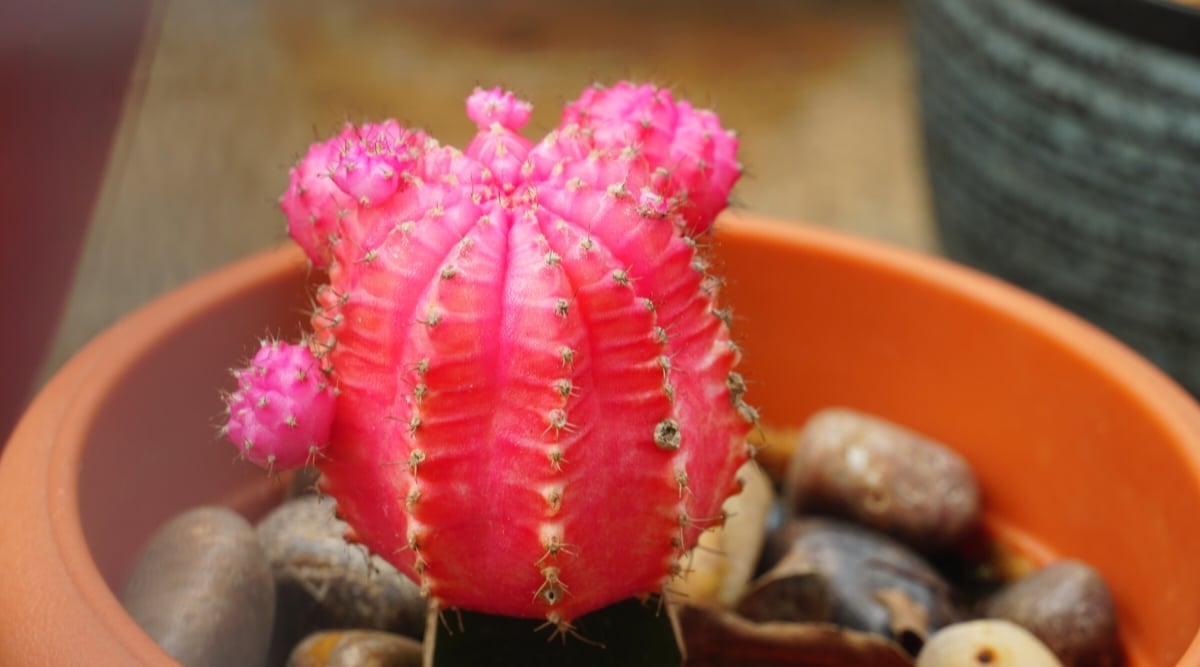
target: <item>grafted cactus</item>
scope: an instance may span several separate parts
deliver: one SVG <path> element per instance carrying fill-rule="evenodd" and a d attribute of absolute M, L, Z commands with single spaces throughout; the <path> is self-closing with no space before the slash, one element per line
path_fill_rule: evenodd
<path fill-rule="evenodd" d="M 517 133 L 530 118 L 530 105 L 501 90 L 476 90 L 466 110 L 480 130 L 463 152 L 391 122 L 348 127 L 328 141 L 315 144 L 295 168 L 282 202 L 291 235 L 329 279 L 317 292 L 312 335 L 306 341 L 328 386 L 337 388 L 336 409 L 313 414 L 328 420 L 329 438 L 317 448 L 322 490 L 332 496 L 356 539 L 414 579 L 440 608 L 461 608 L 510 616 L 547 619 L 562 629 L 581 614 L 631 596 L 658 591 L 686 570 L 687 555 L 702 531 L 722 521 L 721 504 L 738 487 L 734 475 L 749 453 L 744 437 L 758 415 L 743 399 L 745 384 L 734 369 L 739 357 L 704 252 L 706 236 L 739 174 L 736 139 L 715 117 L 652 86 L 621 83 L 609 88 L 593 87 L 566 108 L 559 126 L 536 144 Z M 303 456 L 275 455 L 274 466 L 301 463 L 311 454 L 306 441 Z M 286 420 L 267 421 L 254 432 L 294 429 Z"/>

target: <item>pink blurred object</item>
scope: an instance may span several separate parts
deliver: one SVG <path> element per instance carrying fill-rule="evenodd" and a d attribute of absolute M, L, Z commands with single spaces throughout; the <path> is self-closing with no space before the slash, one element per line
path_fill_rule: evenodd
<path fill-rule="evenodd" d="M 30 398 L 38 372 L 44 362 L 64 306 L 113 145 L 122 112 L 131 89 L 138 54 L 154 23 L 150 0 L 115 0 L 104 2 L 81 0 L 51 0 L 35 2 L 0 3 L 0 42 L 6 54 L 0 60 L 0 89 L 5 93 L 0 108 L 0 278 L 6 289 L 6 309 L 15 317 L 0 330 L 0 347 L 6 351 L 5 380 L 0 387 L 0 442 L 4 441 Z"/>

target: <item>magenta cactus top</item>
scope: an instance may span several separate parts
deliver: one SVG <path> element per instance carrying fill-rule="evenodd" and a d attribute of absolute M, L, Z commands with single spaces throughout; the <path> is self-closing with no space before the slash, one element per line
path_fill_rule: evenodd
<path fill-rule="evenodd" d="M 316 453 L 324 492 L 331 494 L 356 539 L 415 579 L 437 605 L 566 623 L 579 615 L 629 596 L 658 591 L 687 569 L 687 555 L 704 529 L 722 523 L 721 504 L 737 487 L 734 474 L 749 455 L 745 435 L 758 415 L 743 400 L 745 385 L 734 369 L 739 356 L 703 252 L 707 234 L 739 174 L 736 139 L 711 112 L 694 109 L 661 88 L 620 83 L 610 88 L 592 87 L 566 108 L 560 126 L 536 144 L 517 133 L 530 117 L 531 106 L 506 92 L 476 90 L 466 110 L 480 131 L 463 152 L 390 122 L 347 127 L 330 141 L 317 143 L 291 172 L 291 183 L 281 202 L 292 236 L 329 278 L 318 292 L 310 348 L 336 397 L 327 443 L 311 441 L 319 426 L 300 431 L 283 416 L 254 431 L 272 444 Z M 244 389 L 231 412 L 252 412 L 257 399 Z M 325 394 L 308 388 L 318 420 Z M 265 446 L 234 437 L 250 453 Z"/>

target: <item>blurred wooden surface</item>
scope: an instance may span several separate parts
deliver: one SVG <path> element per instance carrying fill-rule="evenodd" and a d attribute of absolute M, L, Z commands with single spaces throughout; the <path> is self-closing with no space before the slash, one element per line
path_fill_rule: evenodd
<path fill-rule="evenodd" d="M 719 111 L 726 125 L 739 130 L 747 174 L 734 193 L 738 208 L 792 220 L 827 225 L 923 251 L 936 251 L 920 158 L 911 64 L 902 3 L 898 0 L 753 0 L 739 3 L 710 0 L 541 2 L 466 0 L 337 3 L 326 0 L 207 0 L 203 2 L 166 2 L 140 102 L 127 114 L 47 371 L 124 313 L 191 277 L 287 238 L 276 201 L 286 184 L 288 167 L 312 141 L 332 133 L 342 122 L 395 117 L 459 145 L 472 134 L 462 101 L 475 85 L 505 85 L 536 104 L 530 137 L 554 126 L 560 105 L 589 83 L 629 78 L 669 84 L 677 94 Z"/>

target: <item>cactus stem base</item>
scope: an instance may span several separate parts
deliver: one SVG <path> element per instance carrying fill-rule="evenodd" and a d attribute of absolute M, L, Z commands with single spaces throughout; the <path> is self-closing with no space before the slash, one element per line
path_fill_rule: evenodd
<path fill-rule="evenodd" d="M 672 612 L 656 595 L 644 600 L 630 598 L 580 617 L 569 624 L 454 610 L 431 610 L 425 637 L 424 667 L 577 665 L 583 667 L 601 666 L 622 667 L 676 667 L 683 662 L 682 644 Z"/>

